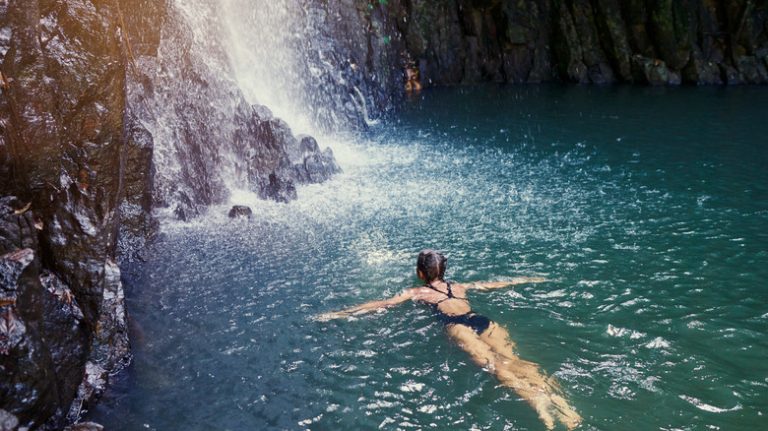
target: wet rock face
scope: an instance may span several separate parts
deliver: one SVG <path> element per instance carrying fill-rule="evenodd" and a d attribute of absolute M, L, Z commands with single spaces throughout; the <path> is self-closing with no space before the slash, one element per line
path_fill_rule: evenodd
<path fill-rule="evenodd" d="M 44 424 L 58 428 L 66 423 L 70 404 L 75 400 L 82 377 L 82 370 L 88 355 L 89 336 L 85 319 L 76 295 L 61 279 L 43 267 L 40 244 L 37 239 L 40 226 L 36 214 L 14 197 L 2 197 L 0 201 L 0 368 L 3 372 L 0 382 L 0 405 L 4 406 L 0 414 L 0 422 L 14 423 L 34 429 Z"/>
<path fill-rule="evenodd" d="M 712 0 L 522 0 L 452 0 L 437 2 L 425 0 L 370 2 L 357 0 L 352 6 L 346 2 L 311 2 L 322 6 L 331 17 L 346 17 L 344 25 L 330 22 L 327 28 L 340 40 L 356 39 L 359 49 L 350 49 L 350 57 L 364 65 L 366 75 L 378 78 L 373 85 L 389 93 L 402 91 L 404 65 L 397 58 L 408 57 L 419 67 L 423 86 L 484 82 L 534 83 L 560 79 L 571 82 L 601 84 L 628 82 L 654 85 L 768 83 L 768 6 L 764 2 Z M 391 74 L 399 75 L 396 80 L 388 79 Z"/>
<path fill-rule="evenodd" d="M 9 275 L 0 305 L 5 334 L 0 377 L 0 406 L 19 420 L 20 427 L 60 427 L 76 419 L 88 397 L 80 395 L 86 363 L 99 364 L 104 376 L 119 369 L 129 356 L 120 274 L 114 262 L 119 220 L 119 206 L 125 195 L 125 83 L 124 40 L 120 37 L 118 1 L 67 0 L 32 0 L 21 2 L 2 2 L 0 13 L 2 92 L 0 99 L 0 196 L 15 195 L 20 199 L 5 197 L 0 206 L 0 253 L 5 263 L 22 269 L 20 273 L 4 264 L 2 271 Z"/>

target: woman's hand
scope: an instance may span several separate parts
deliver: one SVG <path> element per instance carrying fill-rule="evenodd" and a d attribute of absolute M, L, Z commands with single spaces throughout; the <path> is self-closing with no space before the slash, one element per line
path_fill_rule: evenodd
<path fill-rule="evenodd" d="M 546 282 L 551 280 L 541 277 L 533 277 L 522 276 L 518 277 L 515 277 L 508 281 L 484 282 L 476 282 L 462 285 L 469 289 L 484 290 L 497 289 L 504 288 L 521 284 Z"/>
<path fill-rule="evenodd" d="M 388 299 L 373 301 L 344 310 L 335 312 L 323 313 L 315 316 L 314 319 L 321 322 L 337 319 L 349 317 L 385 309 L 398 305 L 414 297 L 412 289 L 408 289 L 400 294 Z"/>

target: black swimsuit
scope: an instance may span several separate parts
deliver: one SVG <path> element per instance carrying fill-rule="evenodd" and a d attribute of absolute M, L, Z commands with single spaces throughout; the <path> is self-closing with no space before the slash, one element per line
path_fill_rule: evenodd
<path fill-rule="evenodd" d="M 431 283 L 427 283 L 426 287 L 446 295 L 446 298 L 443 299 L 432 305 L 438 315 L 438 317 L 444 324 L 446 326 L 454 324 L 460 324 L 468 327 L 474 330 L 479 335 L 489 328 L 491 321 L 486 317 L 471 311 L 461 315 L 450 315 L 440 311 L 437 305 L 449 299 L 459 299 L 469 301 L 465 298 L 457 297 L 452 294 L 451 283 L 446 281 L 448 288 L 447 294 L 433 287 Z"/>

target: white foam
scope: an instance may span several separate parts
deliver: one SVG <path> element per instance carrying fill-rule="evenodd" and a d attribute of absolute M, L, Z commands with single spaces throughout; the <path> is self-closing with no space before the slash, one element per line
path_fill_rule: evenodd
<path fill-rule="evenodd" d="M 422 383 L 418 383 L 413 381 L 409 381 L 402 385 L 401 385 L 399 389 L 404 392 L 418 392 L 422 391 L 425 385 Z"/>
<path fill-rule="evenodd" d="M 625 335 L 628 331 L 626 328 L 614 327 L 613 325 L 609 324 L 606 331 L 608 335 L 615 337 L 621 337 Z"/>
<path fill-rule="evenodd" d="M 652 340 L 652 341 L 649 342 L 644 346 L 650 349 L 666 349 L 670 347 L 670 342 L 661 337 L 657 337 Z"/>
<path fill-rule="evenodd" d="M 678 397 L 682 399 L 693 405 L 697 408 L 701 410 L 713 413 L 723 413 L 741 410 L 743 408 L 741 404 L 737 403 L 734 407 L 728 408 L 722 408 L 711 405 L 703 402 L 697 398 L 685 395 L 681 395 Z"/>

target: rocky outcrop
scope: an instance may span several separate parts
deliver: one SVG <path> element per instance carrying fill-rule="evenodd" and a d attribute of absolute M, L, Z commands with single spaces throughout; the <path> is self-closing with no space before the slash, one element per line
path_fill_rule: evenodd
<path fill-rule="evenodd" d="M 386 77 L 373 82 L 384 91 L 373 91 L 372 95 L 400 93 L 403 80 L 403 70 L 409 58 L 420 70 L 423 86 L 484 82 L 529 83 L 557 80 L 581 83 L 606 84 L 618 82 L 658 85 L 768 83 L 768 4 L 746 0 L 626 0 L 450 0 L 438 2 L 423 0 L 389 0 L 383 1 L 331 2 L 324 6 L 329 17 L 327 28 L 337 33 L 340 40 L 356 39 L 358 48 L 350 50 L 352 61 L 365 69 L 365 76 Z M 389 77 L 394 71 L 400 71 L 394 85 Z M 378 99 L 380 104 L 393 101 L 391 97 Z"/>
<path fill-rule="evenodd" d="M 181 218 L 192 218 L 209 205 L 226 201 L 230 178 L 237 178 L 262 197 L 286 202 L 296 197 L 296 184 L 323 181 L 339 169 L 329 149 L 323 152 L 312 138 L 294 136 L 286 124 L 262 107 L 249 105 L 232 81 L 194 56 L 193 36 L 182 18 L 162 0 L 31 0 L 0 3 L 0 262 L 0 419 L 6 428 L 60 428 L 78 419 L 81 409 L 102 392 L 110 376 L 130 360 L 123 289 L 117 260 L 143 246 L 157 226 L 153 211 L 166 206 Z M 160 176 L 154 168 L 170 159 Z"/>

